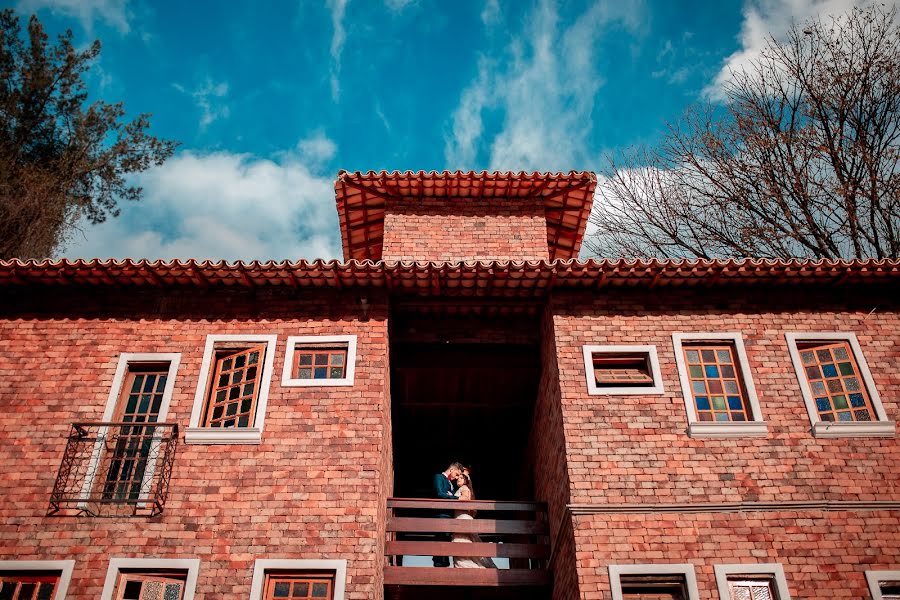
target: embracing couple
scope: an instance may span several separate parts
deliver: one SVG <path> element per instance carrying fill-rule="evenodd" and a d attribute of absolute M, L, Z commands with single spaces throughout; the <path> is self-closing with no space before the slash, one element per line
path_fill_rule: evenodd
<path fill-rule="evenodd" d="M 457 461 L 450 464 L 446 470 L 435 475 L 433 481 L 434 494 L 436 498 L 454 500 L 475 500 L 472 484 L 470 470 Z M 497 568 L 495 564 L 489 557 L 475 557 L 453 556 L 453 565 L 457 568 Z M 440 534 L 440 539 L 463 543 L 476 543 L 481 542 L 478 534 L 457 533 L 450 535 Z M 455 510 L 452 515 L 446 513 L 435 515 L 440 518 L 474 519 L 475 511 Z M 450 567 L 449 557 L 434 556 L 433 561 L 435 567 Z"/>

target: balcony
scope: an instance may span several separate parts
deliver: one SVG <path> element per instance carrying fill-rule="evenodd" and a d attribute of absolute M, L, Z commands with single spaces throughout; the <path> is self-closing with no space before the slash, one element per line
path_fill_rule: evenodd
<path fill-rule="evenodd" d="M 176 424 L 163 423 L 105 422 L 80 422 L 73 424 L 51 496 L 48 515 L 76 515 L 117 517 L 128 516 L 155 516 L 163 511 L 175 457 L 179 430 Z"/>
<path fill-rule="evenodd" d="M 551 580 L 547 565 L 550 553 L 545 504 L 532 502 L 496 501 L 465 501 L 392 498 L 388 500 L 387 538 L 385 547 L 386 561 L 384 580 L 389 597 L 396 598 L 428 597 L 435 598 L 436 586 L 453 586 L 516 587 L 515 597 L 540 597 L 546 593 Z M 498 563 L 498 569 L 434 568 L 429 565 L 431 556 L 452 556 L 461 554 L 468 557 L 490 557 Z M 478 534 L 481 543 L 463 543 L 438 540 L 441 534 L 461 533 Z M 452 514 L 454 510 L 479 511 L 473 520 L 438 518 L 438 514 Z M 408 564 L 413 557 L 427 557 L 426 566 L 404 566 L 404 558 Z M 430 586 L 421 594 L 411 594 L 410 586 Z"/>

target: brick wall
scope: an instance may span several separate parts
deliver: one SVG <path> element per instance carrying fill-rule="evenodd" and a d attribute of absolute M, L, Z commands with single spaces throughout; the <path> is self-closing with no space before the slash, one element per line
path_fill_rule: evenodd
<path fill-rule="evenodd" d="M 161 295 L 142 293 L 92 295 L 68 291 L 60 294 L 7 296 L 0 322 L 0 414 L 0 559 L 77 559 L 69 599 L 97 599 L 111 557 L 200 558 L 198 599 L 247 599 L 254 558 L 343 558 L 348 560 L 347 598 L 381 598 L 385 497 L 391 485 L 387 355 L 387 315 L 384 300 L 370 298 L 369 321 L 361 321 L 354 297 L 303 296 L 227 293 Z M 223 333 L 278 334 L 278 342 L 262 445 L 180 445 L 164 514 L 155 518 L 105 519 L 44 516 L 71 422 L 101 418 L 120 352 L 182 352 L 169 418 L 185 427 L 191 412 L 206 335 Z M 287 335 L 358 334 L 355 386 L 351 388 L 283 388 L 280 384 Z M 29 306 L 28 315 L 12 309 Z"/>
<path fill-rule="evenodd" d="M 868 289 L 863 295 L 839 287 L 828 290 L 655 290 L 617 290 L 599 294 L 557 294 L 552 302 L 554 335 L 558 353 L 561 400 L 572 502 L 601 506 L 610 503 L 683 503 L 897 500 L 900 496 L 900 445 L 895 438 L 814 438 L 784 336 L 787 331 L 855 331 L 890 420 L 900 419 L 900 386 L 897 299 L 895 290 Z M 701 597 L 712 597 L 712 564 L 744 562 L 783 562 L 794 598 L 862 597 L 862 572 L 869 568 L 900 569 L 900 535 L 897 512 L 812 512 L 801 514 L 766 512 L 740 514 L 591 515 L 575 517 L 579 583 L 583 597 L 609 598 L 607 567 L 612 562 L 694 562 L 700 567 Z M 755 439 L 693 439 L 686 436 L 687 419 L 674 357 L 672 332 L 741 331 L 769 436 Z M 583 344 L 656 344 L 666 393 L 653 396 L 588 396 L 581 348 Z"/>
<path fill-rule="evenodd" d="M 499 259 L 536 260 L 549 258 L 546 222 L 543 205 L 535 200 L 434 198 L 420 199 L 388 200 L 385 209 L 383 255 L 384 260 L 414 260 L 455 261 L 478 259 Z"/>

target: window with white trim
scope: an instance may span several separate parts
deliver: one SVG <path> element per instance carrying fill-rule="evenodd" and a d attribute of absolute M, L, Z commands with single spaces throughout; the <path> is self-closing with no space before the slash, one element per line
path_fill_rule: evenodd
<path fill-rule="evenodd" d="M 589 395 L 617 395 L 660 394 L 664 393 L 656 347 L 641 345 L 584 345 L 583 354 L 588 391 Z"/>
<path fill-rule="evenodd" d="M 235 335 L 208 335 L 189 427 L 185 434 L 185 443 L 260 443 L 263 429 L 270 383 L 272 375 L 277 335 L 250 335 L 239 334 Z"/>
<path fill-rule="evenodd" d="M 282 381 L 282 386 L 350 386 L 354 385 L 357 341 L 357 335 L 337 335 L 335 336 L 292 336 L 288 338 Z"/>
<path fill-rule="evenodd" d="M 767 434 L 767 425 L 763 420 L 741 333 L 728 332 L 724 333 L 673 333 L 673 345 L 689 424 L 688 433 L 693 437 L 736 437 L 763 436 Z"/>
<path fill-rule="evenodd" d="M 193 600 L 196 586 L 200 563 L 199 559 L 112 558 L 110 562 L 100 600 Z"/>
<path fill-rule="evenodd" d="M 0 600 L 64 600 L 69 586 L 75 560 L 36 560 L 32 561 L 18 560 L 0 560 Z"/>
<path fill-rule="evenodd" d="M 791 332 L 786 334 L 786 339 L 801 391 L 813 428 L 813 434 L 819 437 L 868 436 L 892 436 L 895 432 L 895 424 L 888 420 L 856 335 L 848 332 Z"/>
<path fill-rule="evenodd" d="M 745 564 L 715 565 L 714 568 L 719 595 L 721 600 L 790 600 L 790 596 L 782 565 L 774 563 L 766 564 Z"/>
<path fill-rule="evenodd" d="M 609 565 L 609 571 L 612 600 L 699 600 L 699 596 L 694 567 L 690 564 L 639 564 L 637 565 Z"/>
<path fill-rule="evenodd" d="M 900 571 L 893 570 L 891 571 L 867 571 L 865 573 L 871 596 L 873 600 L 900 600 Z"/>
<path fill-rule="evenodd" d="M 294 600 L 344 600 L 344 590 L 346 578 L 346 560 L 338 559 L 257 559 L 254 564 L 250 600 L 275 600 L 279 599 Z"/>

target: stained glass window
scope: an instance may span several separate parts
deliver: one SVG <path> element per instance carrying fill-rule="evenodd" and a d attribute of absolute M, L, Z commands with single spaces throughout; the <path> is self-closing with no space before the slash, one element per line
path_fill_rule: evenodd
<path fill-rule="evenodd" d="M 0 600 L 53 600 L 59 578 L 59 574 L 11 573 L 0 573 Z"/>
<path fill-rule="evenodd" d="M 824 421 L 872 421 L 877 419 L 850 345 L 846 341 L 828 342 L 798 343 L 797 347 L 806 379 L 820 419 Z"/>
<path fill-rule="evenodd" d="M 594 374 L 597 387 L 643 386 L 652 385 L 653 381 L 647 355 L 612 355 L 594 354 L 593 359 Z"/>
<path fill-rule="evenodd" d="M 294 377 L 298 379 L 340 379 L 345 378 L 347 354 L 347 346 L 316 346 L 298 346 L 294 353 Z"/>
<path fill-rule="evenodd" d="M 779 600 L 775 589 L 774 582 L 770 579 L 736 579 L 728 581 L 729 586 L 730 600 Z"/>
<path fill-rule="evenodd" d="M 253 426 L 260 380 L 266 345 L 260 345 L 247 348 L 233 349 L 217 352 L 215 366 L 211 382 L 204 425 L 208 427 L 236 428 Z"/>
<path fill-rule="evenodd" d="M 266 573 L 263 600 L 275 600 L 320 599 L 331 600 L 333 591 L 333 576 L 329 574 L 318 575 L 297 573 Z"/>
<path fill-rule="evenodd" d="M 152 572 L 142 571 L 136 572 L 121 573 L 114 597 L 117 600 L 182 600 L 186 578 L 186 572 Z"/>
<path fill-rule="evenodd" d="M 691 392 L 699 421 L 745 421 L 752 420 L 748 410 L 745 392 L 733 345 L 718 343 L 685 345 L 683 349 Z"/>

